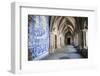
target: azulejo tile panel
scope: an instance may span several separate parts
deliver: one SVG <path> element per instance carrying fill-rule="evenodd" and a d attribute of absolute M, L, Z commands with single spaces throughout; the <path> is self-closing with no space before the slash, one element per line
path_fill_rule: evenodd
<path fill-rule="evenodd" d="M 29 48 L 28 52 L 29 50 L 32 54 L 32 60 L 33 60 L 38 57 L 40 56 L 43 57 L 42 55 L 43 55 L 47 54 L 49 46 L 49 17 L 47 16 L 36 16 L 32 15 L 31 18 L 31 20 L 28 24 L 28 50 Z"/>

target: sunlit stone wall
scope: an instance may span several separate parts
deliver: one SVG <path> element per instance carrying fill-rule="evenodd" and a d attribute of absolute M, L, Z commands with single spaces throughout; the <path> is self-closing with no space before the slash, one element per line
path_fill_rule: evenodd
<path fill-rule="evenodd" d="M 28 49 L 31 49 L 29 51 L 33 52 L 32 53 L 32 60 L 36 59 L 40 59 L 44 57 L 48 54 L 49 44 L 49 17 L 47 16 L 32 16 L 32 19 L 30 23 L 29 22 L 28 31 Z"/>

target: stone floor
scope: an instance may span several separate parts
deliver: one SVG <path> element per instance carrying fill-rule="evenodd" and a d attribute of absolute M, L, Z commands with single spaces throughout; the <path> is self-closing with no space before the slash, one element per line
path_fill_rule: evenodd
<path fill-rule="evenodd" d="M 77 54 L 77 50 L 71 45 L 67 45 L 67 46 L 60 49 L 56 49 L 56 52 L 51 54 L 50 54 L 44 58 L 40 60 L 49 60 L 62 59 L 78 59 L 83 57 L 78 53 Z"/>

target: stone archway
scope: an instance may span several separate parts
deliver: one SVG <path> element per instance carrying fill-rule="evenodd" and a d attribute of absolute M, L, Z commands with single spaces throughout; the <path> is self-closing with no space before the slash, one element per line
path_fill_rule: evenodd
<path fill-rule="evenodd" d="M 71 45 L 72 43 L 72 35 L 69 30 L 66 34 L 65 32 L 65 38 L 64 36 L 65 40 L 65 45 Z"/>
<path fill-rule="evenodd" d="M 67 38 L 67 44 L 70 45 L 71 43 L 71 39 L 69 38 Z"/>

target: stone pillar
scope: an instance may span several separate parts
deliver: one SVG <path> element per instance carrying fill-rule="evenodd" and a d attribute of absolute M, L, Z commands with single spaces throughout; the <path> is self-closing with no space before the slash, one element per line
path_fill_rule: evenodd
<path fill-rule="evenodd" d="M 80 36 L 81 40 L 80 39 L 81 43 L 80 49 L 83 49 L 84 47 L 84 41 L 83 30 L 81 30 L 81 38 Z"/>
<path fill-rule="evenodd" d="M 88 31 L 86 31 L 86 49 L 88 49 Z"/>
<path fill-rule="evenodd" d="M 54 44 L 55 40 L 55 36 L 51 31 L 50 33 L 50 41 L 49 46 L 50 44 L 49 48 L 50 47 L 49 53 L 53 53 L 55 48 L 55 42 Z"/>
<path fill-rule="evenodd" d="M 83 29 L 83 48 L 85 48 L 85 31 Z"/>
<path fill-rule="evenodd" d="M 83 30 L 83 48 L 87 49 L 86 48 L 86 31 L 88 30 L 84 29 Z"/>
<path fill-rule="evenodd" d="M 60 36 L 57 32 L 57 48 L 60 48 Z"/>
<path fill-rule="evenodd" d="M 65 37 L 62 33 L 62 47 L 66 46 L 65 45 Z"/>

